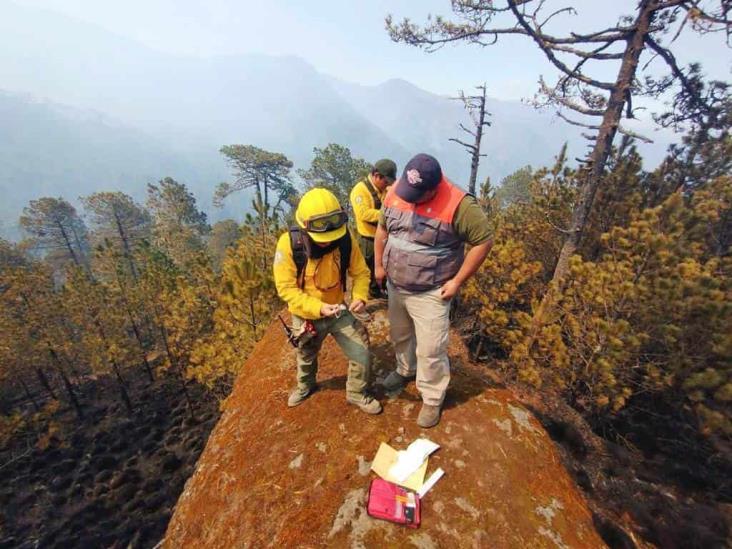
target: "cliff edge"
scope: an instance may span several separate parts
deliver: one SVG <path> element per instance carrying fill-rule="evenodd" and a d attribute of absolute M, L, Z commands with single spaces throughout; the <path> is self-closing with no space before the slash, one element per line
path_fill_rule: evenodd
<path fill-rule="evenodd" d="M 553 443 L 538 421 L 512 398 L 510 391 L 490 386 L 480 374 L 486 367 L 472 364 L 460 339 L 453 333 L 450 348 L 453 375 L 441 423 L 435 428 L 424 431 L 414 423 L 421 404 L 413 384 L 395 400 L 384 400 L 384 413 L 370 417 L 345 403 L 346 360 L 330 337 L 321 352 L 319 379 L 321 389 L 298 408 L 286 408 L 287 395 L 294 382 L 294 353 L 278 325 L 272 325 L 246 362 L 205 449 L 176 506 L 164 540 L 164 547 L 385 547 L 487 547 L 584 548 L 606 547 L 595 530 L 587 504 L 561 463 Z M 382 440 L 401 450 L 422 434 L 442 446 L 430 459 L 428 473 L 441 466 L 447 473 L 423 499 L 422 525 L 417 531 L 367 517 L 364 504 L 370 479 L 369 464 Z M 394 367 L 384 312 L 378 311 L 369 326 L 374 356 L 374 375 L 381 379 Z"/>

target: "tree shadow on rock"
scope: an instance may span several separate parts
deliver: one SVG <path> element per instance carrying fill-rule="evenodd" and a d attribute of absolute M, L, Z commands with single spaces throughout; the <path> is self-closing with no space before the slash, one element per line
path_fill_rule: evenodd
<path fill-rule="evenodd" d="M 462 357 L 450 357 L 450 366 L 452 374 L 450 383 L 442 409 L 449 409 L 456 408 L 464 404 L 485 392 L 486 390 L 495 386 L 489 379 L 476 373 L 474 366 L 470 366 Z"/>

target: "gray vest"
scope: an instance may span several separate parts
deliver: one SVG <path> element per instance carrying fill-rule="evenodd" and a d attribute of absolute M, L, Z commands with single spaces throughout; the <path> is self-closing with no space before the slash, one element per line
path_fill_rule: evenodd
<path fill-rule="evenodd" d="M 454 277 L 461 267 L 464 257 L 464 243 L 457 235 L 452 224 L 455 212 L 466 193 L 443 178 L 433 199 L 424 204 L 412 204 L 402 200 L 395 194 L 393 185 L 384 200 L 384 215 L 388 237 L 383 256 L 383 264 L 390 282 L 398 288 L 409 291 L 421 292 L 435 289 Z"/>

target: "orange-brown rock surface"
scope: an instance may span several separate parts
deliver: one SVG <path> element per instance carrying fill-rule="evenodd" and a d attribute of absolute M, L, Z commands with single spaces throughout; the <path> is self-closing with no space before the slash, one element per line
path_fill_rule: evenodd
<path fill-rule="evenodd" d="M 346 361 L 330 337 L 321 353 L 319 380 L 321 389 L 298 408 L 288 409 L 285 400 L 294 380 L 294 353 L 278 326 L 273 325 L 248 359 L 225 406 L 224 412 L 179 500 L 165 536 L 165 547 L 410 547 L 480 547 L 587 548 L 604 547 L 585 501 L 559 460 L 552 442 L 537 420 L 505 390 L 492 387 L 479 375 L 483 366 L 471 365 L 457 336 L 450 342 L 453 376 L 441 424 L 424 432 L 414 423 L 421 404 L 413 385 L 395 400 L 384 400 L 384 413 L 369 417 L 344 401 Z M 401 450 L 422 434 L 442 446 L 430 459 L 428 473 L 441 466 L 447 473 L 423 499 L 422 527 L 414 530 L 370 518 L 365 514 L 365 499 L 370 479 L 369 464 L 382 440 Z M 375 376 L 383 378 L 393 366 L 383 313 L 379 312 L 369 327 L 373 343 Z"/>

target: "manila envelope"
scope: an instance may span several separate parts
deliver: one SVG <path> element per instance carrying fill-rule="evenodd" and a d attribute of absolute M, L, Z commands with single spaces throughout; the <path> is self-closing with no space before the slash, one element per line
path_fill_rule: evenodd
<path fill-rule="evenodd" d="M 382 441 L 370 469 L 385 480 L 404 487 L 413 491 L 418 491 L 423 485 L 428 463 L 426 458 L 421 466 L 402 483 L 389 474 L 391 467 L 397 462 L 398 456 L 398 451 Z"/>

